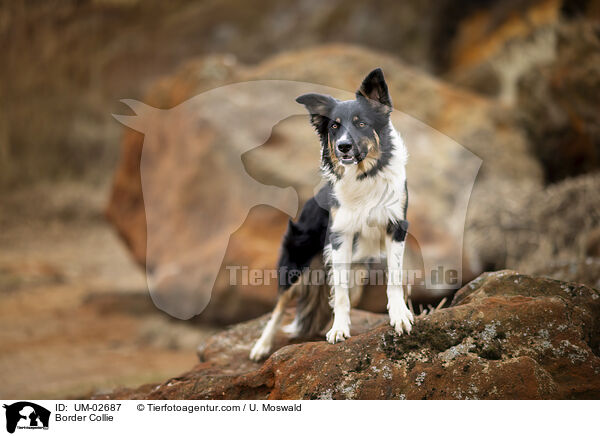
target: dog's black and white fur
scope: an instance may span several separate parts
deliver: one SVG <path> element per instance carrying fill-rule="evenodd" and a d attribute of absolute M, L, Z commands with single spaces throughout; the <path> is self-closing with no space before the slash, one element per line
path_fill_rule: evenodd
<path fill-rule="evenodd" d="M 318 194 L 306 203 L 297 222 L 290 222 L 283 240 L 279 262 L 280 295 L 272 316 L 250 354 L 250 359 L 259 360 L 270 353 L 274 336 L 279 326 L 285 307 L 292 298 L 298 298 L 296 318 L 287 330 L 297 335 L 310 335 L 320 332 L 331 319 L 331 310 L 328 303 L 330 297 L 326 287 L 303 282 L 298 276 L 313 268 L 318 268 L 323 261 L 333 279 L 330 302 L 333 309 L 333 325 L 326 335 L 327 341 L 333 344 L 350 337 L 350 316 L 351 302 L 361 291 L 358 286 L 351 288 L 348 283 L 336 279 L 349 272 L 351 266 L 367 259 L 387 256 L 388 274 L 387 298 L 390 323 L 399 334 L 410 332 L 414 316 L 405 304 L 402 280 L 403 257 L 407 227 L 406 214 L 408 199 L 405 166 L 407 162 L 407 153 L 404 143 L 390 121 L 392 104 L 381 69 L 374 69 L 364 80 L 357 92 L 355 100 L 340 101 L 326 95 L 308 94 L 298 97 L 297 102 L 304 105 L 321 140 L 322 150 L 321 168 L 327 183 Z"/>

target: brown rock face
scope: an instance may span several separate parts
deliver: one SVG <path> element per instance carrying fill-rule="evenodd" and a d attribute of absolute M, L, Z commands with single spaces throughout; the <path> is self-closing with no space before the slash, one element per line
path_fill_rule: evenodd
<path fill-rule="evenodd" d="M 517 270 L 528 274 L 548 276 L 560 280 L 582 283 L 600 289 L 600 174 L 594 173 L 571 178 L 551 185 L 544 189 L 525 196 L 510 204 L 499 214 L 494 211 L 480 214 L 478 220 L 481 233 L 486 235 L 487 250 L 497 253 L 498 265 Z"/>
<path fill-rule="evenodd" d="M 526 2 L 512 1 L 468 2 L 462 7 L 456 7 L 455 3 L 447 1 L 444 12 L 451 17 L 440 24 L 445 30 L 436 36 L 441 39 L 433 49 L 438 61 L 438 68 L 451 82 L 470 88 L 487 95 L 495 95 L 507 103 L 514 102 L 516 83 L 519 77 L 537 65 L 553 58 L 554 28 L 561 19 L 564 2 L 557 0 L 532 0 Z M 583 9 L 577 13 L 584 13 Z"/>
<path fill-rule="evenodd" d="M 590 22 L 580 21 L 562 25 L 556 29 L 555 55 L 553 59 L 523 75 L 519 83 L 517 104 L 523 113 L 523 123 L 530 135 L 535 154 L 539 157 L 544 167 L 546 179 L 552 183 L 582 173 L 597 171 L 600 167 L 600 75 L 600 25 L 598 21 Z"/>
<path fill-rule="evenodd" d="M 543 191 L 533 194 L 518 208 L 505 217 L 504 223 L 497 223 L 515 229 L 511 232 L 507 232 L 506 244 L 507 250 L 507 267 L 532 274 L 550 276 L 557 279 L 577 282 L 600 288 L 600 174 L 595 173 L 568 179 L 550 186 Z"/>
<path fill-rule="evenodd" d="M 541 169 L 529 154 L 523 133 L 517 128 L 512 114 L 493 102 L 448 86 L 385 55 L 349 46 L 332 45 L 314 49 L 282 54 L 253 67 L 232 66 L 226 57 L 215 56 L 192 62 L 156 85 L 146 101 L 152 106 L 167 108 L 182 103 L 185 99 L 221 85 L 267 79 L 302 81 L 353 92 L 367 72 L 378 65 L 384 69 L 396 109 L 392 118 L 409 148 L 408 181 L 410 194 L 407 269 L 422 270 L 425 258 L 435 264 L 459 263 L 463 257 L 463 280 L 469 280 L 498 258 L 478 224 L 478 216 L 507 208 L 507 203 L 541 186 Z M 222 256 L 200 233 L 208 226 L 218 226 L 222 221 L 201 212 L 209 209 L 229 218 L 240 204 L 223 200 L 222 188 L 237 183 L 240 175 L 230 169 L 240 156 L 240 142 L 219 133 L 208 119 L 191 118 L 179 105 L 170 111 L 178 111 L 179 116 L 167 126 L 149 120 L 154 129 L 142 148 L 143 135 L 127 130 L 123 143 L 123 155 L 108 208 L 108 217 L 117 228 L 141 265 L 146 263 L 146 233 L 144 203 L 148 201 L 149 190 L 142 192 L 139 162 L 143 151 L 162 150 L 158 158 L 147 160 L 146 182 L 156 189 L 153 204 L 161 205 L 160 220 L 178 231 L 170 235 L 166 226 L 153 226 L 153 250 L 158 253 L 147 266 L 152 270 L 191 271 Z M 266 207 L 259 211 L 253 209 L 243 225 L 231 238 L 208 306 L 200 317 L 211 322 L 230 323 L 251 318 L 270 310 L 275 298 L 275 282 L 267 286 L 230 286 L 227 266 L 240 265 L 259 269 L 273 268 L 287 217 L 281 211 Z M 319 143 L 305 116 L 294 116 L 277 123 L 265 143 L 241 155 L 246 172 L 261 183 L 295 188 L 302 202 L 312 196 L 319 181 Z M 165 292 L 191 293 L 189 284 L 166 281 Z M 374 305 L 372 298 L 368 309 L 385 311 L 385 301 Z M 465 226 L 466 211 L 467 243 L 463 252 L 462 230 Z M 185 264 L 172 266 L 182 253 L 186 253 Z M 202 276 L 192 281 L 194 287 L 203 283 Z M 423 290 L 423 286 L 414 286 L 413 296 Z M 275 103 L 284 107 L 292 100 L 287 100 Z M 469 192 L 476 174 L 478 183 Z M 206 168 L 219 169 L 209 174 Z"/>
<path fill-rule="evenodd" d="M 353 337 L 343 343 L 332 345 L 323 341 L 291 344 L 283 337 L 279 338 L 277 351 L 261 365 L 250 362 L 247 358 L 250 348 L 266 321 L 265 317 L 236 326 L 211 338 L 199 353 L 202 362 L 189 372 L 159 385 L 148 385 L 135 390 L 122 390 L 107 396 L 116 399 L 386 399 L 600 399 L 600 291 L 582 285 L 529 276 L 507 270 L 483 275 L 458 291 L 450 307 L 419 317 L 410 336 L 399 336 L 389 327 L 385 316 L 354 311 Z"/>
<path fill-rule="evenodd" d="M 529 135 L 532 149 L 542 162 L 547 182 L 556 182 L 568 177 L 596 170 L 600 167 L 599 91 L 600 61 L 599 3 L 595 1 L 580 2 L 551 0 L 530 0 L 532 1 L 469 2 L 458 8 L 454 2 L 447 3 L 449 19 L 439 24 L 447 30 L 439 33 L 434 58 L 442 63 L 439 70 L 447 81 L 497 98 L 503 103 L 522 113 L 523 125 Z"/>

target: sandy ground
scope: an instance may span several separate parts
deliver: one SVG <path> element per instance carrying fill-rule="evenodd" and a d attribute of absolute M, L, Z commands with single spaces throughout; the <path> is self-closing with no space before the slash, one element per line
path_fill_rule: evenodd
<path fill-rule="evenodd" d="M 2 196 L 0 200 L 0 397 L 4 399 L 77 398 L 123 386 L 136 386 L 142 383 L 158 382 L 190 368 L 196 360 L 195 347 L 216 330 L 171 319 L 153 306 L 147 291 L 143 272 L 130 258 L 126 249 L 111 227 L 104 220 L 102 212 L 109 185 L 93 187 L 83 184 L 63 183 L 51 186 L 40 186 Z"/>

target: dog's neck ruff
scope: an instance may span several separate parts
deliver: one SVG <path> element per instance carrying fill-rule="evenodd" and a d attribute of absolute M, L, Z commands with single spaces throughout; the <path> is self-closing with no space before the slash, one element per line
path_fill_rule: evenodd
<path fill-rule="evenodd" d="M 368 232 L 370 227 L 384 228 L 390 221 L 395 222 L 405 219 L 406 193 L 405 195 L 406 172 L 405 166 L 408 156 L 405 146 L 400 136 L 390 123 L 389 139 L 392 143 L 393 150 L 389 161 L 373 175 L 363 179 L 357 165 L 347 166 L 342 176 L 332 181 L 333 196 L 340 207 L 335 218 L 335 224 L 333 230 L 340 231 L 351 229 L 355 231 Z"/>

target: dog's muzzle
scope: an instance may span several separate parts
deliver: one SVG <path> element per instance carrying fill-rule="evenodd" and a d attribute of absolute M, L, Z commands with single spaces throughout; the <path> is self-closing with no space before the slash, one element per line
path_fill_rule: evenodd
<path fill-rule="evenodd" d="M 340 162 L 344 165 L 350 165 L 357 164 L 365 158 L 362 156 L 358 149 L 357 151 L 351 142 L 337 142 L 336 146 L 338 153 L 338 158 Z"/>

